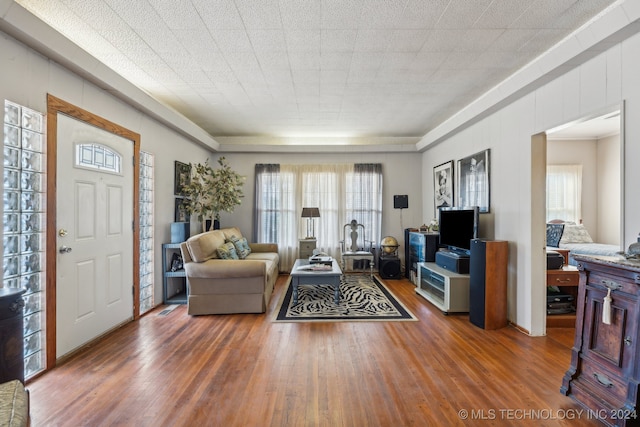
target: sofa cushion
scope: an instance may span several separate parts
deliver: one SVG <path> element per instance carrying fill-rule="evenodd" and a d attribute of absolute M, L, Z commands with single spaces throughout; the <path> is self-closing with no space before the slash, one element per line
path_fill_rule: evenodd
<path fill-rule="evenodd" d="M 264 260 L 273 262 L 277 264 L 279 260 L 279 256 L 278 253 L 274 252 L 250 252 L 252 253 L 248 255 L 246 259 L 251 260 Z"/>
<path fill-rule="evenodd" d="M 240 259 L 244 259 L 251 253 L 251 249 L 245 237 L 239 238 L 235 236 L 231 236 L 227 241 L 233 243 L 237 254 Z"/>
<path fill-rule="evenodd" d="M 259 252 L 271 252 L 278 253 L 278 245 L 275 243 L 251 243 L 250 241 L 249 245 L 252 252 L 252 253 Z"/>
<path fill-rule="evenodd" d="M 186 242 L 193 261 L 198 262 L 203 262 L 209 259 L 218 258 L 217 249 L 225 243 L 225 237 L 223 232 L 219 230 L 214 230 L 190 237 Z"/>
<path fill-rule="evenodd" d="M 185 265 L 185 269 L 190 281 L 195 278 L 209 280 L 213 279 L 213 282 L 217 287 L 223 279 L 257 277 L 264 276 L 267 268 L 272 264 L 265 260 L 230 260 L 212 259 L 202 263 L 190 263 Z"/>
<path fill-rule="evenodd" d="M 225 239 L 229 239 L 230 237 L 234 236 L 238 238 L 242 238 L 243 236 L 239 228 L 235 227 L 229 227 L 219 230 L 224 234 L 225 238 Z"/>
<path fill-rule="evenodd" d="M 231 242 L 227 242 L 217 248 L 218 257 L 224 260 L 235 259 L 240 259 L 236 251 L 234 244 Z"/>

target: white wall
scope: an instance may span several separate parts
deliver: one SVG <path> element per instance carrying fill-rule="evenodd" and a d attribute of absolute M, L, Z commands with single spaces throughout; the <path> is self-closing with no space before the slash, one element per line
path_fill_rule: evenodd
<path fill-rule="evenodd" d="M 253 234 L 253 212 L 255 168 L 255 163 L 308 164 L 366 163 L 381 163 L 383 167 L 383 211 L 382 236 L 393 235 L 399 242 L 402 249 L 404 242 L 403 228 L 416 227 L 431 220 L 432 214 L 422 215 L 422 202 L 423 186 L 421 176 L 421 156 L 414 153 L 357 153 L 351 152 L 338 154 L 268 153 L 219 153 L 211 158 L 212 163 L 220 156 L 226 157 L 231 167 L 247 179 L 243 191 L 245 195 L 243 202 L 232 214 L 221 213 L 221 226 L 237 225 L 247 237 Z M 393 209 L 393 197 L 397 194 L 408 194 L 409 208 L 404 210 Z M 404 260 L 404 255 L 401 249 L 398 255 Z"/>
<path fill-rule="evenodd" d="M 433 210 L 432 167 L 450 159 L 458 159 L 485 148 L 492 148 L 491 185 L 491 209 L 494 214 L 495 239 L 510 240 L 508 319 L 534 335 L 544 334 L 544 301 L 540 298 L 532 298 L 544 284 L 538 279 L 544 267 L 542 258 L 536 255 L 544 249 L 538 244 L 539 234 L 544 232 L 544 224 L 532 224 L 532 212 L 544 209 L 544 202 L 529 198 L 535 177 L 544 173 L 544 164 L 539 171 L 532 168 L 532 135 L 565 123 L 606 110 L 625 101 L 626 117 L 637 117 L 640 113 L 640 65 L 640 36 L 635 34 L 585 63 L 520 98 L 425 151 L 423 157 L 424 210 Z M 633 184 L 640 180 L 640 169 L 628 162 L 624 174 L 624 187 L 625 247 L 635 239 L 640 227 L 640 216 L 632 214 L 640 209 L 640 198 Z M 624 158 L 629 159 L 640 158 L 640 121 L 628 120 L 625 127 Z"/>
<path fill-rule="evenodd" d="M 594 238 L 597 242 L 620 245 L 621 240 L 621 211 L 622 207 L 621 200 L 621 153 L 620 136 L 616 135 L 598 140 L 597 147 L 598 170 L 597 173 L 598 196 L 597 215 L 597 233 Z"/>
<path fill-rule="evenodd" d="M 595 242 L 619 245 L 621 240 L 620 220 L 621 214 L 621 180 L 620 135 L 615 135 L 600 139 L 578 140 L 548 140 L 547 148 L 548 152 L 547 163 L 556 165 L 565 164 L 583 164 L 582 194 L 582 217 L 583 223 Z"/>
<path fill-rule="evenodd" d="M 581 208 L 582 214 L 580 218 L 592 237 L 596 240 L 598 228 L 598 152 L 596 140 L 551 140 L 549 139 L 547 143 L 547 164 L 554 165 L 564 165 L 581 164 L 583 168 L 582 171 L 582 204 Z"/>
<path fill-rule="evenodd" d="M 156 258 L 155 259 L 155 302 L 160 303 L 162 299 L 161 255 L 160 244 L 169 241 L 169 224 L 174 218 L 174 197 L 173 193 L 174 161 L 178 160 L 186 163 L 201 161 L 211 153 L 130 106 L 115 98 L 105 91 L 89 83 L 55 63 L 38 54 L 0 31 L 0 100 L 6 99 L 39 111 L 46 113 L 46 97 L 49 93 L 88 111 L 118 124 L 141 135 L 141 150 L 155 154 L 155 216 L 154 221 Z M 57 225 L 49 223 L 49 228 Z"/>

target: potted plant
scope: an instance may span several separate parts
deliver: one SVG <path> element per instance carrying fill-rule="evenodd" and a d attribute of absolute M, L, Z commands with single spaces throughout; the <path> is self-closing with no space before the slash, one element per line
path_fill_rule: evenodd
<path fill-rule="evenodd" d="M 215 224 L 219 224 L 220 215 L 222 211 L 232 213 L 235 207 L 241 204 L 241 200 L 244 196 L 242 189 L 245 177 L 232 170 L 225 157 L 218 158 L 219 169 L 213 169 L 209 164 L 208 158 L 204 163 L 190 164 L 193 175 L 190 183 L 185 186 L 184 192 L 186 197 L 185 206 L 187 212 L 196 216 L 202 223 L 203 231 L 207 231 L 207 219 L 213 219 L 212 227 L 217 228 Z"/>

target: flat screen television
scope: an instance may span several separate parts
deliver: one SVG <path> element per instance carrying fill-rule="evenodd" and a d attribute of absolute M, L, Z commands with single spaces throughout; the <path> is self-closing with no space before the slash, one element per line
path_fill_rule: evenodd
<path fill-rule="evenodd" d="M 471 240 L 478 238 L 479 209 L 476 205 L 472 207 L 443 207 L 439 209 L 439 244 L 448 248 L 448 249 L 461 255 L 470 255 Z"/>

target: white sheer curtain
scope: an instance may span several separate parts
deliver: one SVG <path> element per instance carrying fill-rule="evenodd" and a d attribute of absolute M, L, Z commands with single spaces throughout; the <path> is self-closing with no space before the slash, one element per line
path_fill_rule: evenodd
<path fill-rule="evenodd" d="M 256 165 L 255 234 L 254 241 L 261 242 L 269 241 L 278 243 L 280 256 L 280 270 L 289 271 L 298 256 L 299 238 L 306 236 L 306 219 L 301 218 L 302 207 L 319 207 L 320 217 L 315 219 L 315 235 L 317 239 L 316 248 L 338 259 L 341 251 L 340 244 L 343 226 L 354 219 L 366 226 L 367 238 L 376 242 L 380 240 L 381 219 L 382 171 L 381 165 L 325 164 L 323 165 Z"/>
<path fill-rule="evenodd" d="M 253 242 L 277 242 L 280 258 L 280 269 L 284 271 L 289 268 L 289 262 L 296 259 L 297 251 L 299 222 L 296 201 L 296 189 L 297 183 L 296 174 L 290 170 L 282 170 L 281 166 L 276 164 L 257 164 L 255 168 L 255 186 L 254 231 Z"/>
<path fill-rule="evenodd" d="M 572 221 L 579 225 L 582 217 L 581 212 L 582 176 L 582 165 L 547 165 L 547 221 L 558 219 L 566 221 Z"/>
<path fill-rule="evenodd" d="M 382 198 L 382 164 L 355 164 L 353 172 L 347 174 L 346 187 L 346 208 L 345 223 L 349 223 L 353 219 L 365 226 L 366 239 L 374 241 L 374 247 L 380 242 L 381 238 Z M 359 236 L 359 246 L 364 247 L 368 246 L 362 240 L 362 236 Z"/>

